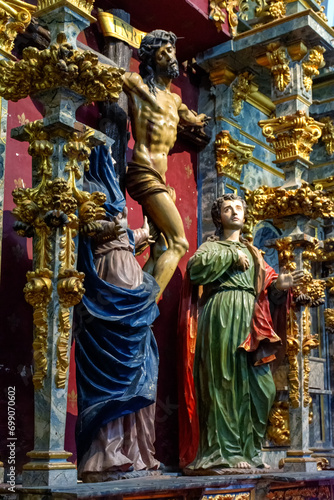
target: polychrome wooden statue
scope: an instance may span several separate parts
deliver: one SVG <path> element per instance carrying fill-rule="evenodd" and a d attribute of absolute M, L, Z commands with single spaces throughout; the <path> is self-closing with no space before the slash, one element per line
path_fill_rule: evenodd
<path fill-rule="evenodd" d="M 187 468 L 187 473 L 212 474 L 226 474 L 228 469 L 234 468 L 246 471 L 254 467 L 268 467 L 262 462 L 261 447 L 269 413 L 274 400 L 276 391 L 269 363 L 275 359 L 275 346 L 281 342 L 279 336 L 275 333 L 269 306 L 269 300 L 278 306 L 286 299 L 286 290 L 298 283 L 303 275 L 303 271 L 277 275 L 265 262 L 260 252 L 240 236 L 245 218 L 245 201 L 231 193 L 217 199 L 212 208 L 212 216 L 217 229 L 215 237 L 201 245 L 189 262 L 188 269 L 192 283 L 203 286 L 202 302 L 204 306 L 199 317 L 194 365 L 194 376 L 199 424 L 199 442 L 196 458 Z"/>
<path fill-rule="evenodd" d="M 180 120 L 186 124 L 202 127 L 209 119 L 203 114 L 198 115 L 188 109 L 179 96 L 170 90 L 172 81 L 179 73 L 175 49 L 176 37 L 173 33 L 157 29 L 144 37 L 139 50 L 140 64 L 140 75 L 136 73 L 124 73 L 124 90 L 130 98 L 132 130 L 135 141 L 132 160 L 128 165 L 126 184 L 130 196 L 141 204 L 145 212 L 161 233 L 152 249 L 151 256 L 144 269 L 152 274 L 160 287 L 159 298 L 173 275 L 179 261 L 186 252 L 188 247 L 181 218 L 175 204 L 175 190 L 166 185 L 167 157 L 176 140 L 177 126 Z"/>

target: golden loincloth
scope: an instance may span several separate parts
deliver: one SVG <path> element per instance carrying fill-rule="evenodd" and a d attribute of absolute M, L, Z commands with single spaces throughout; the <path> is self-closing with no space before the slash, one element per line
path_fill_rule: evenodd
<path fill-rule="evenodd" d="M 126 175 L 126 188 L 130 196 L 141 205 L 145 204 L 144 200 L 149 195 L 161 192 L 167 192 L 171 197 L 174 202 L 176 197 L 174 188 L 167 186 L 164 180 L 160 174 L 150 166 L 146 166 L 140 165 L 134 162 L 129 162 Z"/>

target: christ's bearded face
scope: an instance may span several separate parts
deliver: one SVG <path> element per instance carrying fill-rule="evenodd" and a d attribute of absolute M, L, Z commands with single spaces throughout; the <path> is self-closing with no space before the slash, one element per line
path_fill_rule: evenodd
<path fill-rule="evenodd" d="M 167 76 L 171 79 L 178 78 L 179 74 L 178 62 L 176 58 L 176 49 L 170 42 L 161 46 L 155 53 L 155 64 L 158 74 Z"/>

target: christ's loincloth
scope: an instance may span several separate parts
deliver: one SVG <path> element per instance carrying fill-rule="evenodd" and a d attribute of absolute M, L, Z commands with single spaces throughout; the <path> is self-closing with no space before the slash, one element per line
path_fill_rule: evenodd
<path fill-rule="evenodd" d="M 169 194 L 174 202 L 176 197 L 174 188 L 167 186 L 159 172 L 149 166 L 140 165 L 134 162 L 129 162 L 126 175 L 126 187 L 130 196 L 141 205 L 145 205 L 145 198 L 150 195 L 161 192 L 165 192 Z"/>

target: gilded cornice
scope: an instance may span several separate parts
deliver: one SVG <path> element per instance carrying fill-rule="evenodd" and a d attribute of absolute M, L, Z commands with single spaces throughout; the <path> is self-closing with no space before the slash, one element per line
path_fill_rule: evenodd
<path fill-rule="evenodd" d="M 37 0 L 37 7 L 36 16 L 40 17 L 51 11 L 60 7 L 68 7 L 79 14 L 84 17 L 91 22 L 95 22 L 97 20 L 91 16 L 91 12 L 94 4 L 94 0 Z"/>
<path fill-rule="evenodd" d="M 242 38 L 250 37 L 256 34 L 269 29 L 270 28 L 278 26 L 288 21 L 290 21 L 306 16 L 310 16 L 332 37 L 334 37 L 334 29 L 327 24 L 317 13 L 312 10 L 308 8 L 308 9 L 301 11 L 283 18 L 272 21 L 264 25 L 258 26 L 248 31 L 236 35 L 235 40 L 244 39 Z"/>

